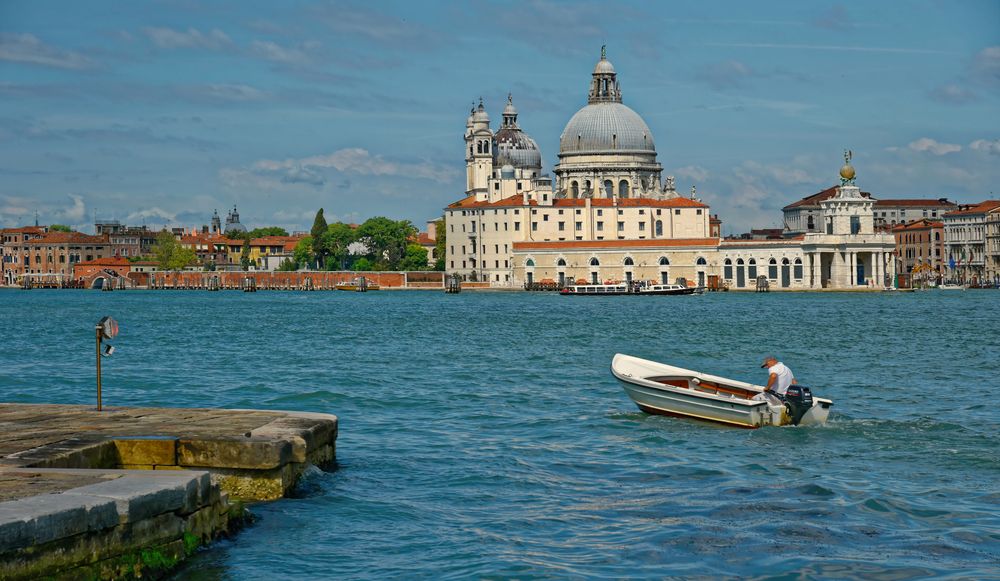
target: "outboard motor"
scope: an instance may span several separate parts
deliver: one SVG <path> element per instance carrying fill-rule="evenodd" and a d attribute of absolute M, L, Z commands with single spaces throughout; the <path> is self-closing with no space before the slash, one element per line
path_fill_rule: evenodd
<path fill-rule="evenodd" d="M 798 425 L 803 417 L 813 406 L 813 400 L 811 390 L 807 387 L 800 385 L 790 385 L 784 395 L 784 402 L 788 410 L 793 425 Z"/>

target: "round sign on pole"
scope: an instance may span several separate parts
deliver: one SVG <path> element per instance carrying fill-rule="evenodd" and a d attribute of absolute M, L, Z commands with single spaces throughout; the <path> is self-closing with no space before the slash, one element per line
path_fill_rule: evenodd
<path fill-rule="evenodd" d="M 98 325 L 101 329 L 102 334 L 105 339 L 111 339 L 117 336 L 119 329 L 117 321 L 109 316 L 105 316 L 99 321 Z"/>

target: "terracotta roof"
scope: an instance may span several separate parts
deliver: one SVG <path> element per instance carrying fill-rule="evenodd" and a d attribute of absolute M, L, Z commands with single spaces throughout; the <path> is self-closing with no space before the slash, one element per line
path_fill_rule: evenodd
<path fill-rule="evenodd" d="M 805 206 L 817 206 L 818 208 L 820 202 L 833 197 L 837 193 L 837 189 L 841 186 L 833 186 L 829 188 L 800 200 L 784 207 L 782 210 L 787 210 Z M 871 194 L 868 192 L 860 192 L 863 197 L 871 198 Z"/>
<path fill-rule="evenodd" d="M 108 257 L 106 258 L 100 258 L 92 260 L 75 263 L 75 266 L 125 266 L 130 264 L 128 259 L 119 257 Z"/>
<path fill-rule="evenodd" d="M 646 198 L 626 198 L 618 199 L 616 205 L 615 200 L 607 198 L 594 198 L 589 199 L 591 207 L 604 208 L 616 207 L 625 208 L 644 208 L 648 207 L 667 208 L 708 208 L 709 206 L 694 199 L 680 197 L 662 200 Z M 474 194 L 447 206 L 454 209 L 475 208 L 524 207 L 525 205 L 522 195 L 516 194 L 496 202 L 476 201 Z M 588 199 L 576 198 L 557 198 L 552 201 L 552 207 L 585 207 Z M 539 207 L 538 202 L 534 200 L 529 200 L 526 206 Z"/>
<path fill-rule="evenodd" d="M 919 230 L 937 228 L 943 228 L 943 223 L 939 221 L 933 221 L 926 219 L 918 219 L 920 220 L 915 220 L 906 224 L 900 224 L 892 228 L 892 232 L 899 232 L 911 230 Z"/>
<path fill-rule="evenodd" d="M 514 251 L 521 250 L 578 249 L 587 249 L 594 248 L 599 249 L 622 248 L 656 248 L 702 246 L 715 246 L 720 241 L 716 238 L 700 238 L 696 239 L 663 239 L 619 240 L 569 241 L 525 242 L 513 242 Z"/>
<path fill-rule="evenodd" d="M 432 246 L 436 244 L 436 240 L 431 238 L 428 233 L 424 232 L 418 233 L 416 242 L 421 245 L 428 246 Z"/>
<path fill-rule="evenodd" d="M 64 244 L 71 243 L 94 244 L 103 244 L 107 243 L 107 239 L 103 236 L 99 236 L 89 235 L 77 232 L 49 232 L 41 237 L 26 241 L 25 244 L 36 245 Z"/>
<path fill-rule="evenodd" d="M 275 246 L 279 245 L 283 246 L 286 244 L 294 241 L 296 243 L 305 236 L 266 236 L 260 238 L 252 239 L 250 243 L 253 246 Z"/>
<path fill-rule="evenodd" d="M 897 206 L 920 207 L 954 207 L 958 205 L 944 198 L 938 199 L 881 199 L 875 201 L 874 206 Z"/>
<path fill-rule="evenodd" d="M 959 206 L 959 209 L 945 214 L 942 217 L 949 217 L 967 215 L 983 214 L 995 209 L 1000 208 L 1000 200 L 988 200 L 977 204 L 966 206 Z"/>
<path fill-rule="evenodd" d="M 778 239 L 723 239 L 720 243 L 720 247 L 725 246 L 756 245 L 764 244 L 773 245 L 787 244 L 796 245 L 805 239 L 805 234 L 800 234 L 794 237 Z"/>
<path fill-rule="evenodd" d="M 0 233 L 6 233 L 13 234 L 17 233 L 32 234 L 36 234 L 41 235 L 45 233 L 42 227 L 27 226 L 27 227 L 8 228 L 0 230 Z"/>
<path fill-rule="evenodd" d="M 198 234 L 181 236 L 180 242 L 184 244 L 211 244 L 242 245 L 242 240 L 237 240 L 229 239 L 219 234 Z"/>

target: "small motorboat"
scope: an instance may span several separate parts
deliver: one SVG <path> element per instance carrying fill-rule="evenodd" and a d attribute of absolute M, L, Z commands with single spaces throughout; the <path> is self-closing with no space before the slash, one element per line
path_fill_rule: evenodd
<path fill-rule="evenodd" d="M 790 386 L 783 403 L 771 396 L 769 402 L 751 399 L 764 391 L 764 387 L 616 353 L 611 364 L 612 374 L 621 381 L 627 394 L 642 411 L 652 414 L 692 418 L 752 429 L 767 426 L 802 425 L 821 425 L 826 423 L 832 404 L 831 400 L 812 396 L 810 389 L 797 384 Z"/>
<path fill-rule="evenodd" d="M 937 288 L 940 290 L 966 290 L 969 288 L 968 285 L 957 284 L 951 283 L 946 283 L 944 284 L 939 284 Z"/>

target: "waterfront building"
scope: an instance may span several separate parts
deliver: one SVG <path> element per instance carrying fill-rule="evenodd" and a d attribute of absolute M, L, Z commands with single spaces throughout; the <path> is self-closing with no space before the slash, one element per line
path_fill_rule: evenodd
<path fill-rule="evenodd" d="M 560 139 L 559 163 L 555 169 L 558 182 L 541 173 L 541 154 L 535 141 L 521 129 L 512 97 L 508 97 L 499 130 L 494 135 L 482 100 L 467 119 L 465 136 L 467 175 L 466 197 L 445 208 L 447 234 L 446 269 L 469 280 L 486 281 L 498 286 L 518 285 L 538 279 L 527 265 L 529 248 L 541 251 L 537 244 L 563 243 L 553 247 L 586 253 L 598 243 L 633 240 L 707 239 L 710 235 L 709 207 L 694 196 L 683 197 L 674 188 L 673 177 L 660 182 L 662 167 L 658 164 L 652 133 L 637 113 L 623 104 L 617 74 L 603 51 L 591 77 L 587 104 L 570 119 Z M 584 268 L 588 280 L 593 272 Z"/>
<path fill-rule="evenodd" d="M 895 253 L 898 274 L 910 275 L 912 279 L 926 281 L 940 281 L 945 274 L 944 227 L 943 222 L 922 218 L 906 224 L 898 225 L 892 229 L 896 245 Z"/>
<path fill-rule="evenodd" d="M 926 218 L 934 220 L 939 219 L 944 213 L 956 209 L 957 205 L 946 198 L 928 199 L 875 199 L 870 192 L 861 192 L 862 197 L 873 199 L 872 209 L 875 229 L 890 229 L 900 224 L 919 219 Z M 822 232 L 825 222 L 822 214 L 822 202 L 835 196 L 839 187 L 834 186 L 799 200 L 782 208 L 784 223 L 784 235 L 790 237 L 807 233 Z"/>
<path fill-rule="evenodd" d="M 991 209 L 987 212 L 985 224 L 985 277 L 987 281 L 991 281 L 995 285 L 1000 285 L 1000 207 Z"/>
<path fill-rule="evenodd" d="M 2 268 L 2 277 L 0 281 L 2 285 L 11 286 L 16 284 L 18 276 L 24 272 L 23 260 L 24 260 L 23 244 L 29 240 L 43 236 L 48 232 L 48 226 L 30 226 L 17 228 L 0 229 L 0 240 L 2 244 L 0 248 L 0 268 Z"/>
<path fill-rule="evenodd" d="M 17 248 L 20 261 L 18 275 L 31 274 L 59 275 L 67 279 L 71 279 L 74 263 L 110 257 L 112 253 L 112 246 L 107 235 L 97 236 L 73 232 L 50 231 L 39 237 L 29 239 L 21 243 Z"/>
<path fill-rule="evenodd" d="M 961 205 L 957 210 L 944 214 L 943 219 L 945 251 L 947 255 L 948 273 L 950 278 L 974 284 L 981 282 L 986 274 L 986 241 L 987 217 L 1000 208 L 1000 200 L 990 200 L 976 204 Z"/>

